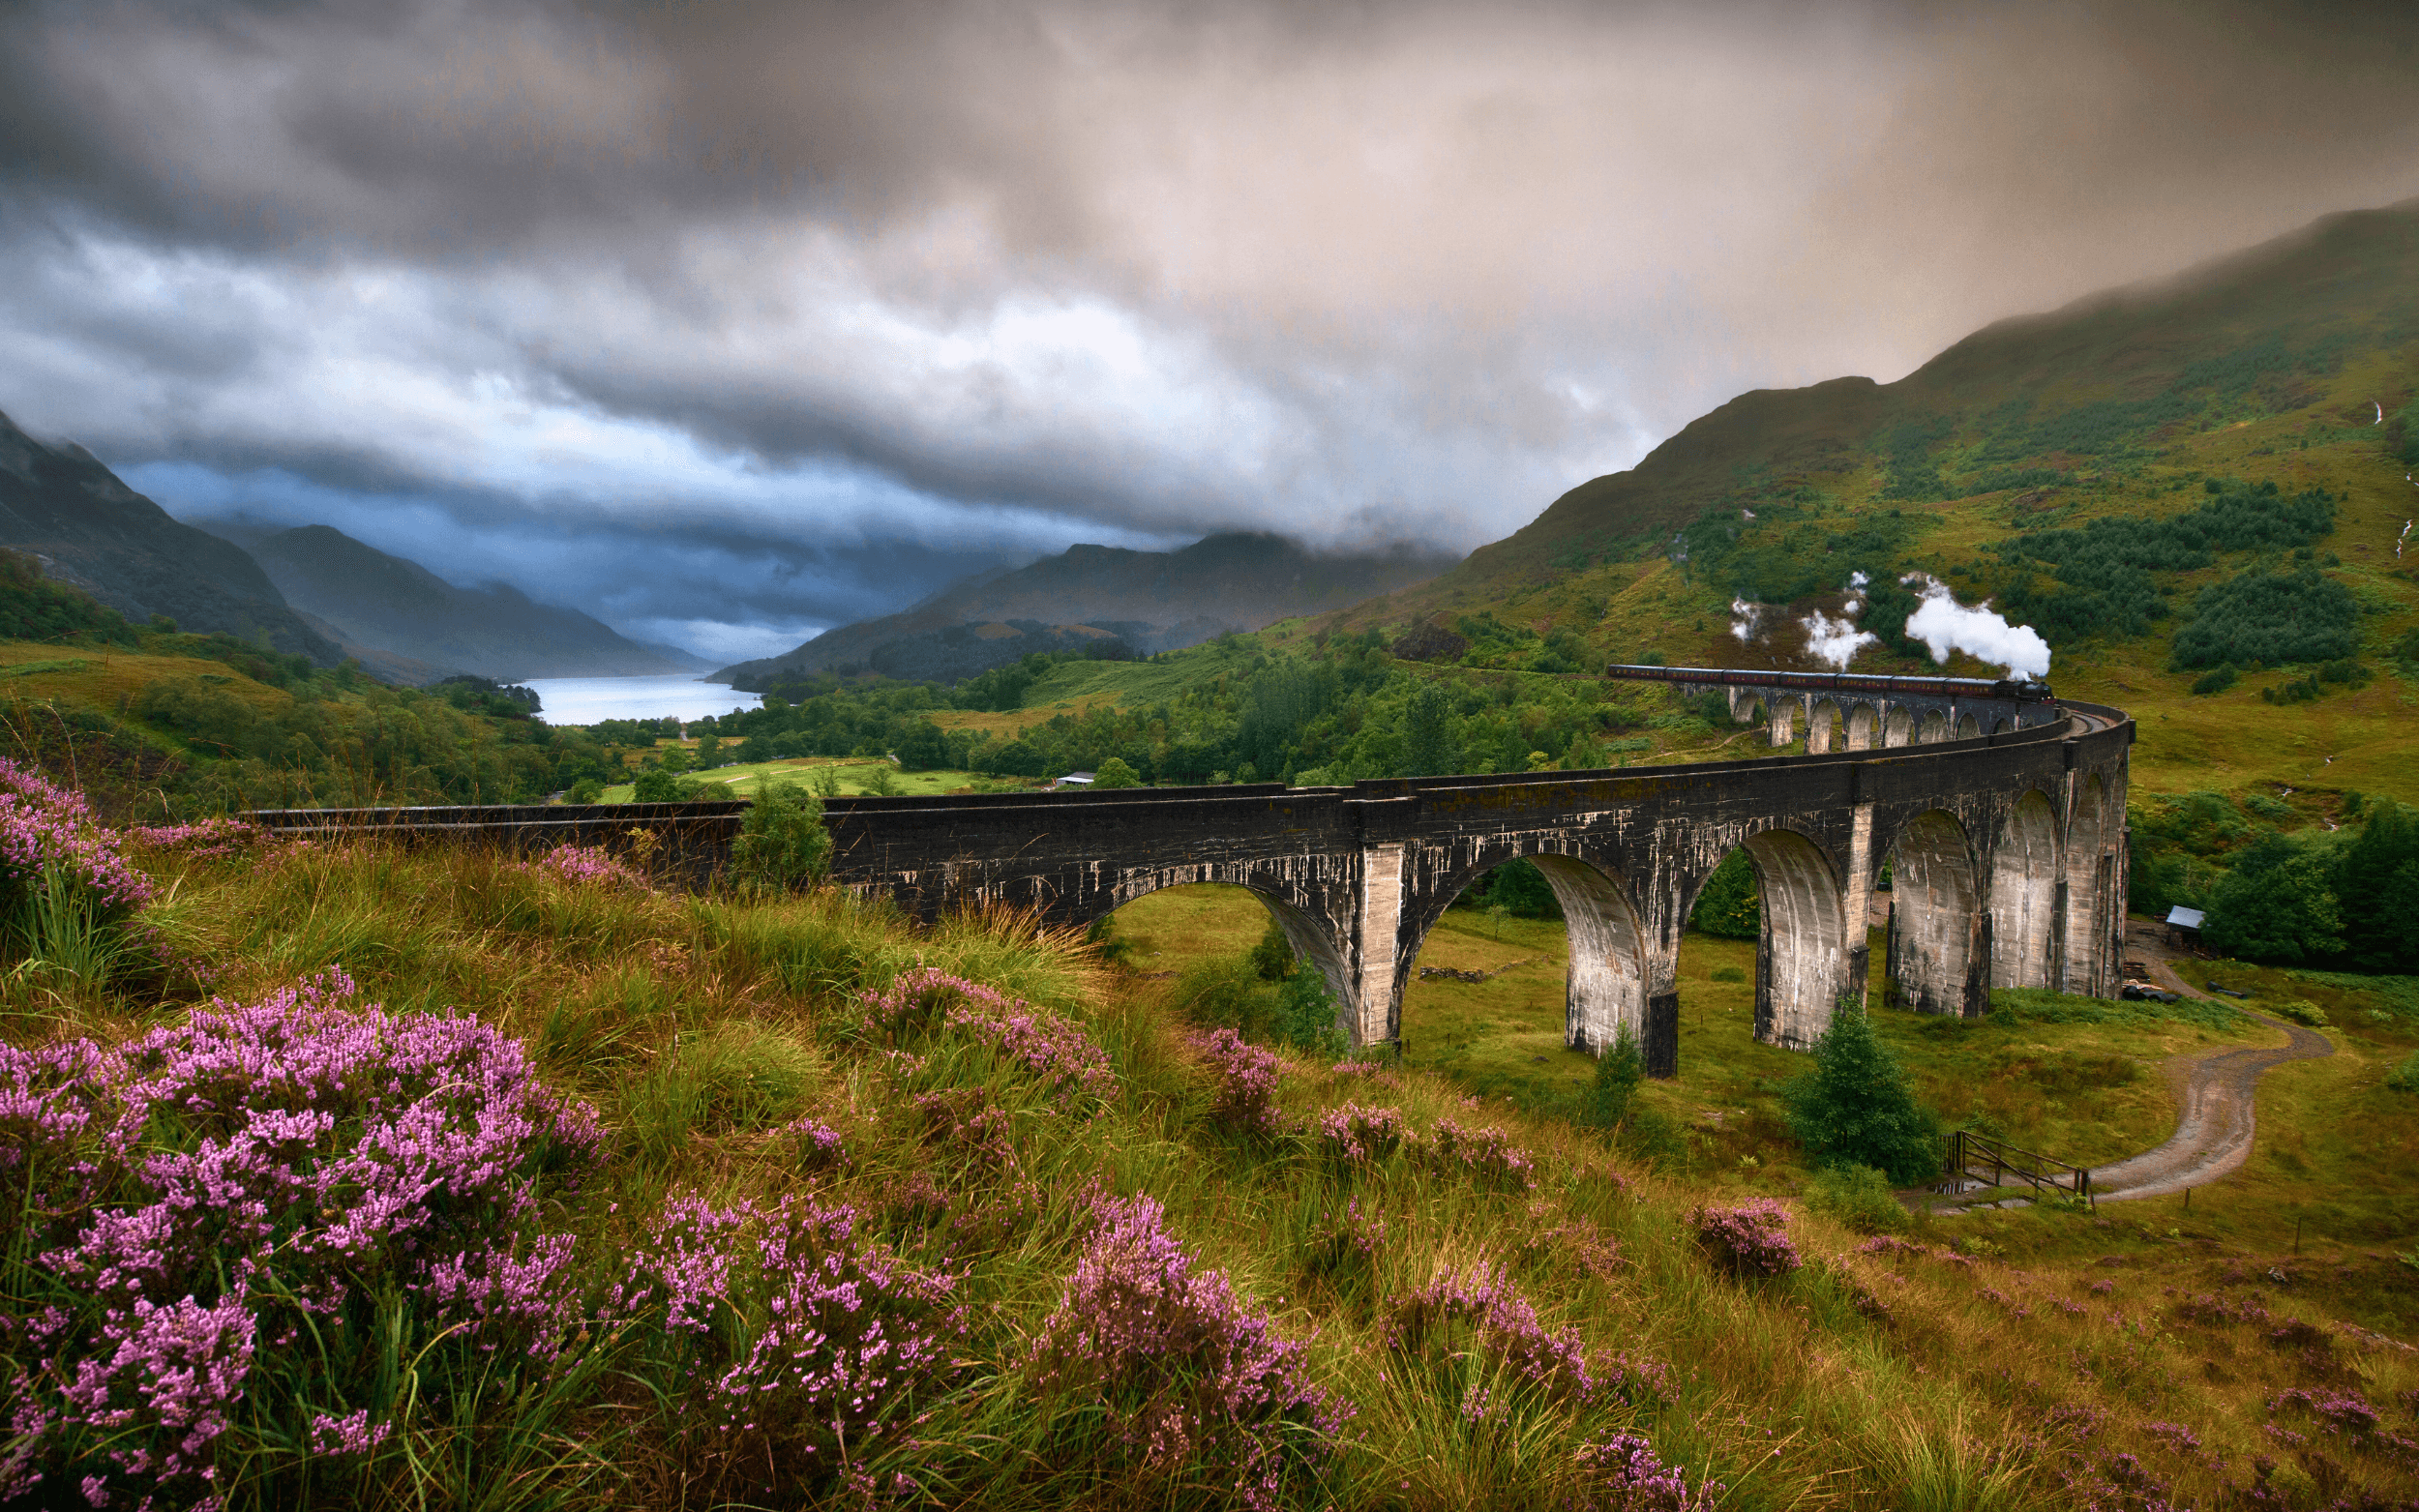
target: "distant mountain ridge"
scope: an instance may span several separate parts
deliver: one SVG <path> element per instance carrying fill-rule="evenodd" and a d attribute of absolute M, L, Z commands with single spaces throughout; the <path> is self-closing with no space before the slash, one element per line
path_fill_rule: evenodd
<path fill-rule="evenodd" d="M 1170 553 L 1086 544 L 1017 569 L 993 571 L 959 580 L 901 613 L 834 628 L 782 656 L 739 663 L 713 675 L 742 690 L 759 690 L 786 676 L 871 671 L 910 679 L 953 680 L 1017 660 L 1030 651 L 1066 649 L 1112 637 L 1146 654 L 1195 644 L 1226 632 L 1252 630 L 1287 617 L 1340 608 L 1436 576 L 1458 558 L 1411 547 L 1374 553 L 1322 555 L 1273 533 L 1216 534 Z"/>
<path fill-rule="evenodd" d="M 138 624 L 165 614 L 189 632 L 223 632 L 249 638 L 263 637 L 275 650 L 332 666 L 342 659 L 337 643 L 309 625 L 262 569 L 241 547 L 178 521 L 151 500 L 133 490 L 80 445 L 53 447 L 35 440 L 0 413 L 0 543 L 37 558 L 45 575 L 83 589 Z"/>
<path fill-rule="evenodd" d="M 594 618 L 572 608 L 537 603 L 507 583 L 459 587 L 408 559 L 378 550 L 328 525 L 286 528 L 243 521 L 213 521 L 207 528 L 248 548 L 286 601 L 320 624 L 373 670 L 401 681 L 424 682 L 462 671 L 509 682 L 547 677 L 661 675 L 704 669 L 707 664 L 628 639 Z"/>

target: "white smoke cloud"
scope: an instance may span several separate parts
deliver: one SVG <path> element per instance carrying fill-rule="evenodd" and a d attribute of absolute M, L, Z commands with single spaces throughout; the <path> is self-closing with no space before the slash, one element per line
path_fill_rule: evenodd
<path fill-rule="evenodd" d="M 1842 618 L 1834 621 L 1818 608 L 1801 621 L 1807 633 L 1807 648 L 1812 655 L 1836 668 L 1844 670 L 1855 656 L 1866 644 L 1879 644 L 1879 637 L 1859 629 L 1852 616 L 1860 606 L 1851 600 Z"/>
<path fill-rule="evenodd" d="M 1762 613 L 1762 606 L 1735 598 L 1731 607 L 1733 621 L 1729 632 L 1744 644 L 1750 644 L 1759 636 Z"/>
<path fill-rule="evenodd" d="M 1976 608 L 1959 605 L 1950 587 L 1926 574 L 1909 574 L 1902 582 L 1922 585 L 1922 602 L 1906 622 L 1905 635 L 1925 644 L 1937 663 L 1945 663 L 1953 650 L 1966 651 L 1981 660 L 2004 666 L 2012 675 L 2046 676 L 2052 654 L 2046 640 L 2030 626 L 2012 626 L 1986 602 Z"/>

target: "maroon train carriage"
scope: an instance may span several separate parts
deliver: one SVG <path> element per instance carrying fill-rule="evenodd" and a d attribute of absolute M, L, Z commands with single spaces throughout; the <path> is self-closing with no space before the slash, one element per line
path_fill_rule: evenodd
<path fill-rule="evenodd" d="M 1785 689 L 1818 693 L 1919 696 L 2031 701 L 2051 701 L 2054 694 L 2046 682 L 2028 678 L 1986 679 L 1859 674 L 1611 664 L 1605 668 L 1605 677 L 1680 684 Z"/>

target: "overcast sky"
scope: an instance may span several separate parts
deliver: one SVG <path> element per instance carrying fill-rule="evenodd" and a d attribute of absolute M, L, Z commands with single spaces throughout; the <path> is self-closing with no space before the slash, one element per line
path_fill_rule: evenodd
<path fill-rule="evenodd" d="M 1860 372 L 1890 381 L 1976 326 L 2263 240 L 2323 214 L 2419 194 L 2419 34 L 2388 9 L 2177 5 L 1761 6 L 911 3 L 771 4 L 0 0 L 0 406 L 36 434 L 79 440 L 174 513 L 328 522 L 462 581 L 493 578 L 716 658 L 781 650 L 822 626 L 897 608 L 969 567 L 1090 541 L 1167 547 L 1219 528 L 1272 528 L 1324 545 L 1413 540 L 1463 549 L 1510 533 L 1575 482 L 1628 465 L 1687 420 L 1742 391 Z"/>

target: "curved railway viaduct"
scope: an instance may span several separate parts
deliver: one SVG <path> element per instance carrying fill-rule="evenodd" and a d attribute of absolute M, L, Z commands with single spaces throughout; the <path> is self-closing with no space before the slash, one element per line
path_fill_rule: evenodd
<path fill-rule="evenodd" d="M 1991 987 L 2038 987 L 2112 996 L 2119 983 L 2130 720 L 2117 710 L 2068 703 L 1971 712 L 1989 732 L 1953 738 L 1944 720 L 1929 742 L 1697 765 L 1377 781 L 1330 788 L 1234 787 L 828 800 L 834 879 L 931 919 L 952 908 L 996 904 L 1031 908 L 1050 921 L 1083 925 L 1157 889 L 1202 881 L 1240 885 L 1259 896 L 1334 992 L 1342 1030 L 1358 1046 L 1397 1039 L 1403 994 L 1423 938 L 1465 886 L 1506 861 L 1531 859 L 1554 887 L 1569 927 L 1567 1041 L 1599 1051 L 1624 1024 L 1639 1037 L 1651 1075 L 1674 1075 L 1679 1052 L 1678 952 L 1684 926 L 1708 876 L 1733 848 L 1747 852 L 1763 902 L 1754 1032 L 1768 1043 L 1804 1050 L 1828 1026 L 1836 1002 L 1866 993 L 1867 907 L 1885 863 L 1895 879 L 1889 965 L 1904 1000 L 1919 1011 L 1979 1016 Z M 662 831 L 696 864 L 711 865 L 737 826 L 740 804 L 361 812 L 293 811 L 258 816 L 278 828 L 335 826 L 503 838 L 522 846 L 617 839 L 637 826 Z"/>

